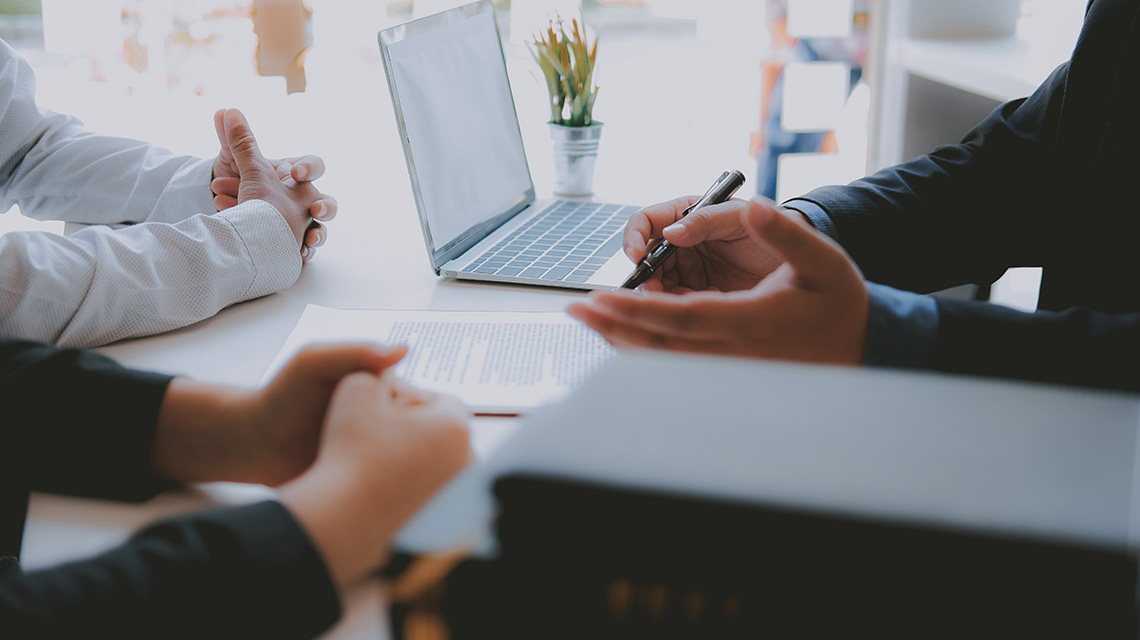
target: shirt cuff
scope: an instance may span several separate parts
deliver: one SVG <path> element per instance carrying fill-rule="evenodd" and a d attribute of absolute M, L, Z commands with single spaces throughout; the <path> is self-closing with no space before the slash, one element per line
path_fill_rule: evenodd
<path fill-rule="evenodd" d="M 187 162 L 177 170 L 164 187 L 150 214 L 146 221 L 176 223 L 201 213 L 210 214 L 216 213 L 211 186 L 211 178 L 214 159 L 194 159 Z"/>
<path fill-rule="evenodd" d="M 867 285 L 870 301 L 864 360 L 865 365 L 902 368 L 929 369 L 933 367 L 934 355 L 938 337 L 938 312 L 936 300 L 929 296 L 902 291 L 868 281 Z"/>
<path fill-rule="evenodd" d="M 249 287 L 240 297 L 240 301 L 261 297 L 284 289 L 292 285 L 300 275 L 302 264 L 299 247 L 291 228 L 275 207 L 262 200 L 251 200 L 221 212 L 216 215 L 232 224 L 243 245 L 250 260 L 254 278 Z"/>
<path fill-rule="evenodd" d="M 801 213 L 815 229 L 825 234 L 833 240 L 838 241 L 838 230 L 834 222 L 824 209 L 817 204 L 808 200 L 800 199 L 793 199 L 786 201 L 781 205 L 787 208 L 793 209 Z"/>

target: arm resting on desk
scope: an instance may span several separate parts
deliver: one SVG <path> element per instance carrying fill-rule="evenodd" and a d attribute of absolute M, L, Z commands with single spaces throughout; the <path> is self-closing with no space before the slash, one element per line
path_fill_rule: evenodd
<path fill-rule="evenodd" d="M 276 502 L 182 516 L 147 528 L 124 545 L 94 558 L 24 575 L 14 568 L 0 574 L 0 629 L 38 635 L 77 637 L 104 630 L 119 636 L 169 637 L 173 634 L 248 637 L 311 637 L 339 618 L 339 598 L 317 551 L 291 514 Z M 143 499 L 174 485 L 152 469 L 152 449 L 156 423 L 171 377 L 126 369 L 97 354 L 28 342 L 4 342 L 0 344 L 0 400 L 7 410 L 3 436 L 11 454 L 0 469 L 5 495 L 18 494 L 12 502 L 0 505 L 0 555 L 16 552 L 28 489 L 119 499 Z"/>
<path fill-rule="evenodd" d="M 98 354 L 25 341 L 0 341 L 0 401 L 6 414 L 2 436 L 6 450 L 13 452 L 5 461 L 2 472 L 6 486 L 18 485 L 26 489 L 110 499 L 143 500 L 175 485 L 156 474 L 151 465 L 151 451 L 158 412 L 171 376 L 129 370 Z"/>
<path fill-rule="evenodd" d="M 319 555 L 299 525 L 282 505 L 271 501 L 247 506 L 219 509 L 176 518 L 148 527 L 124 545 L 93 558 L 27 574 L 14 570 L 0 576 L 0 628 L 19 637 L 115 637 L 310 638 L 325 630 L 341 616 L 338 596 Z"/>
<path fill-rule="evenodd" d="M 1140 372 L 1134 364 L 1140 359 L 1140 313 L 1110 314 L 1078 306 L 1058 312 L 1044 311 L 1029 313 L 989 303 L 963 300 L 939 299 L 869 283 L 871 307 L 867 337 L 866 360 L 867 365 L 934 369 L 946 372 L 994 376 L 1106 388 L 1140 390 Z"/>
<path fill-rule="evenodd" d="M 291 228 L 272 205 L 255 199 L 212 216 L 199 215 L 174 224 L 148 223 L 115 231 L 105 227 L 89 227 L 67 237 L 42 233 L 11 233 L 0 237 L 0 271 L 6 275 L 0 290 L 0 338 L 21 338 L 55 343 L 65 346 L 94 346 L 183 327 L 213 315 L 231 304 L 265 295 L 292 285 L 300 274 L 301 260 Z"/>

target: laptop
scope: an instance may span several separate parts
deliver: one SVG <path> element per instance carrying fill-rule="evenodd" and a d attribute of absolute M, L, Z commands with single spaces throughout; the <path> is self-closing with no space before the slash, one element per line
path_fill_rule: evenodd
<path fill-rule="evenodd" d="M 624 224 L 639 207 L 605 203 L 568 200 L 537 200 L 528 166 L 492 2 L 483 0 L 380 31 L 378 39 L 422 229 L 434 273 L 459 279 L 590 289 L 617 287 L 635 266 L 620 251 Z"/>

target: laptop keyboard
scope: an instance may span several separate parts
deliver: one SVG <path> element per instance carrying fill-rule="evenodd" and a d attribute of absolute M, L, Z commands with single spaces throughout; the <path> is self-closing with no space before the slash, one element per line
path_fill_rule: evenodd
<path fill-rule="evenodd" d="M 545 212 L 535 216 L 485 252 L 465 268 L 467 272 L 552 280 L 576 283 L 586 282 L 621 246 L 623 225 L 637 208 L 630 206 L 587 202 L 555 201 Z"/>

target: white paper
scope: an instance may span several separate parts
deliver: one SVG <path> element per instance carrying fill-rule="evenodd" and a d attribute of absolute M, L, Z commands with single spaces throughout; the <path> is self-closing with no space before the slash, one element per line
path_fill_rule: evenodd
<path fill-rule="evenodd" d="M 611 348 L 598 335 L 563 313 L 501 312 L 481 311 L 341 310 L 309 305 L 262 380 L 267 381 L 301 348 L 312 343 L 369 340 L 387 344 L 407 344 L 410 350 L 395 372 L 421 388 L 457 396 L 476 414 L 516 414 L 530 411 L 557 400 L 571 391 L 613 353 Z"/>

